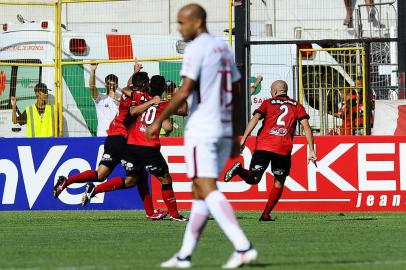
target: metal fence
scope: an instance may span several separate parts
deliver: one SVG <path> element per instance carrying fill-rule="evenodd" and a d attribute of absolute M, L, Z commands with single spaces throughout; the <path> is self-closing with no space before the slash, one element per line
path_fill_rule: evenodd
<path fill-rule="evenodd" d="M 237 61 L 242 60 L 247 68 L 244 72 L 249 77 L 263 75 L 262 91 L 251 96 L 251 112 L 256 109 L 263 100 L 270 97 L 269 88 L 273 81 L 279 79 L 287 81 L 292 97 L 301 100 L 307 107 L 312 118 L 311 123 L 316 134 L 325 135 L 365 135 L 370 134 L 374 119 L 374 99 L 394 99 L 405 98 L 399 92 L 397 68 L 397 18 L 396 1 L 372 1 L 372 5 L 367 5 L 362 1 L 352 1 L 351 10 L 351 25 L 344 25 L 346 11 L 343 1 L 314 1 L 300 0 L 292 1 L 260 1 L 253 3 L 246 1 L 238 1 L 242 7 L 242 17 L 246 19 L 246 29 L 236 34 L 243 36 L 245 55 L 237 55 Z M 349 114 L 344 113 L 345 100 L 353 94 L 358 97 L 349 98 L 349 106 L 354 107 L 354 112 Z M 245 88 L 250 89 L 249 81 Z"/>

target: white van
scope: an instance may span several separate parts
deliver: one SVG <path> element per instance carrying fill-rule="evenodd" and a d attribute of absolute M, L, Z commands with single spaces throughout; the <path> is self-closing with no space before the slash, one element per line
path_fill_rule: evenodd
<path fill-rule="evenodd" d="M 181 56 L 178 46 L 179 36 L 151 35 L 134 35 L 91 33 L 75 33 L 62 29 L 62 36 L 63 61 L 104 60 L 116 60 L 121 59 L 171 57 Z M 25 137 L 25 126 L 12 125 L 11 114 L 10 96 L 16 95 L 18 110 L 22 113 L 25 107 L 35 103 L 34 86 L 39 82 L 46 83 L 50 89 L 49 96 L 51 104 L 54 97 L 54 68 L 16 65 L 10 66 L 0 65 L 0 137 Z M 54 64 L 54 24 L 48 21 L 20 24 L 3 24 L 0 33 L 0 62 L 26 63 L 37 64 Z M 63 136 L 90 136 L 96 134 L 97 126 L 95 107 L 91 97 L 88 85 L 89 75 L 89 65 L 63 65 Z M 269 88 L 274 80 L 282 79 L 288 82 L 290 88 L 288 93 L 292 97 L 297 98 L 297 45 L 274 45 L 270 46 L 251 46 L 251 82 L 259 74 L 264 76 L 261 91 L 252 96 L 252 111 L 256 109 L 263 100 L 270 97 Z M 125 63 L 100 64 L 96 72 L 96 86 L 103 92 L 105 76 L 112 73 L 118 76 L 120 86 L 124 86 L 133 71 L 133 63 L 129 62 Z M 180 61 L 152 61 L 143 63 L 144 70 L 152 74 L 162 74 L 167 80 L 172 80 L 178 85 L 180 81 L 179 72 L 181 65 Z M 348 85 L 353 85 L 352 80 L 327 52 L 316 53 L 313 58 L 303 62 L 303 66 L 314 66 L 314 63 L 333 65 L 339 75 Z M 319 112 L 321 107 L 308 106 L 310 117 L 316 121 L 310 123 L 317 131 L 323 123 Z M 332 122 L 333 119 L 325 119 L 324 122 Z M 313 104 L 305 99 L 303 103 Z M 324 113 L 329 118 L 334 116 Z M 181 120 L 178 125 L 184 124 Z"/>
<path fill-rule="evenodd" d="M 104 60 L 114 60 L 140 58 L 177 57 L 182 56 L 176 52 L 176 42 L 180 39 L 175 36 L 139 36 L 118 34 L 86 33 L 75 33 L 62 29 L 62 55 L 63 61 Z M 17 96 L 17 108 L 21 114 L 27 106 L 35 103 L 34 86 L 39 82 L 43 82 L 50 88 L 49 99 L 53 104 L 54 96 L 54 67 L 12 65 L 14 66 L 0 65 L 0 137 L 25 137 L 25 126 L 13 125 L 11 119 L 11 111 L 10 96 Z M 54 64 L 54 24 L 48 21 L 20 24 L 3 24 L 0 33 L 0 62 L 26 63 L 33 64 Z M 95 109 L 88 86 L 89 76 L 89 65 L 63 65 L 63 104 L 64 136 L 86 136 L 95 135 L 97 128 L 96 114 Z M 104 77 L 111 73 L 115 74 L 119 79 L 119 86 L 125 86 L 133 71 L 134 62 L 99 64 L 96 73 L 96 85 L 100 91 L 104 92 Z M 143 62 L 144 70 L 152 74 L 161 74 L 179 84 L 178 72 L 180 67 L 180 62 L 168 61 Z"/>

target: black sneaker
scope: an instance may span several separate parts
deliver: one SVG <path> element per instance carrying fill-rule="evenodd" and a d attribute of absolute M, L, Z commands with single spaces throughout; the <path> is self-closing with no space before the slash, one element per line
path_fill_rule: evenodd
<path fill-rule="evenodd" d="M 92 183 L 88 183 L 86 186 L 85 192 L 82 196 L 82 203 L 81 201 L 82 206 L 86 206 L 89 202 L 95 195 L 94 193 L 95 189 L 95 185 Z"/>
<path fill-rule="evenodd" d="M 238 172 L 242 167 L 242 164 L 240 162 L 236 162 L 226 173 L 224 177 L 224 182 L 229 182 Z"/>
<path fill-rule="evenodd" d="M 170 220 L 172 221 L 185 222 L 189 221 L 189 219 L 181 215 L 180 215 L 176 217 L 172 217 L 171 215 Z"/>
<path fill-rule="evenodd" d="M 59 177 L 53 189 L 53 194 L 54 198 L 58 198 L 58 197 L 63 190 L 65 189 L 65 185 L 67 178 L 64 176 L 59 176 Z"/>
<path fill-rule="evenodd" d="M 259 221 L 266 221 L 264 222 L 271 221 L 275 221 L 275 219 L 270 216 L 266 217 L 264 215 L 263 213 L 259 219 Z"/>

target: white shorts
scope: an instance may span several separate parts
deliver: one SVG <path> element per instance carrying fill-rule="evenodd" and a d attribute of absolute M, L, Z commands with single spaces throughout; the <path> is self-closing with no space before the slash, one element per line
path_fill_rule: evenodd
<path fill-rule="evenodd" d="M 185 157 L 187 168 L 188 177 L 192 179 L 195 178 L 218 178 L 231 153 L 232 142 L 232 138 L 211 138 L 193 137 L 187 136 L 185 139 Z"/>

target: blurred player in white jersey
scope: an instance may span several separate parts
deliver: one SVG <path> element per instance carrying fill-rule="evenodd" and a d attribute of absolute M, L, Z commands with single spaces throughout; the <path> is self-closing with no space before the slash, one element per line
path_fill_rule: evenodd
<path fill-rule="evenodd" d="M 185 155 L 188 173 L 188 177 L 193 180 L 192 193 L 194 198 L 189 222 L 186 228 L 181 249 L 169 260 L 160 265 L 165 268 L 190 268 L 193 251 L 211 213 L 236 250 L 222 267 L 228 269 L 236 268 L 254 261 L 257 257 L 257 253 L 241 229 L 231 205 L 223 194 L 217 188 L 216 182 L 229 156 L 237 156 L 239 152 L 239 141 L 234 132 L 237 110 L 233 105 L 233 99 L 238 93 L 238 82 L 241 77 L 235 65 L 232 53 L 228 45 L 219 39 L 209 34 L 206 25 L 206 12 L 202 7 L 196 4 L 190 4 L 181 8 L 178 14 L 179 31 L 182 35 L 185 41 L 191 41 L 186 48 L 181 73 L 183 84 L 179 91 L 175 94 L 167 107 L 147 131 L 147 136 L 154 136 L 159 130 L 163 121 L 173 113 L 187 100 L 189 108 L 189 115 L 185 130 Z"/>

